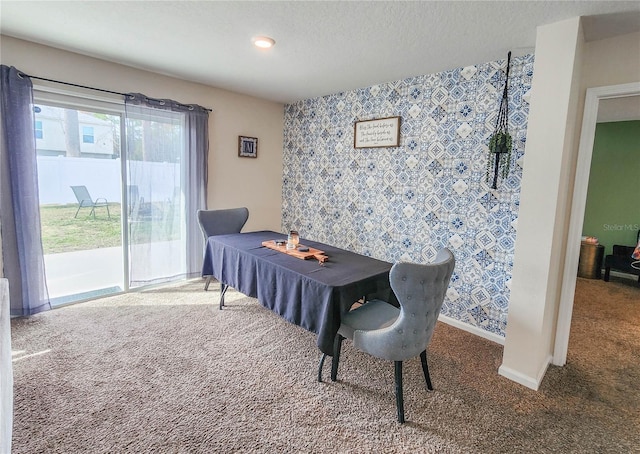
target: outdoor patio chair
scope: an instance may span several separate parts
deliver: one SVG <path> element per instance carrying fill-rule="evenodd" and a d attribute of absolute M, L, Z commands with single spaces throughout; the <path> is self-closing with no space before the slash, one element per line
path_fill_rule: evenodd
<path fill-rule="evenodd" d="M 73 191 L 76 198 L 78 202 L 79 206 L 74 216 L 75 219 L 81 208 L 86 207 L 91 207 L 90 217 L 92 214 L 95 220 L 95 207 L 106 207 L 108 216 L 108 219 L 110 219 L 110 215 L 108 203 L 106 198 L 98 198 L 94 200 L 90 195 L 85 185 L 80 186 L 70 186 Z"/>

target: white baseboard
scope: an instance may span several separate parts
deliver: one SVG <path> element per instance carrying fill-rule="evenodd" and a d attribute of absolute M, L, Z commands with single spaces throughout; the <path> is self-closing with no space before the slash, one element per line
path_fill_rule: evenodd
<path fill-rule="evenodd" d="M 548 355 L 543 365 L 535 377 L 531 377 L 504 365 L 501 365 L 498 370 L 499 375 L 500 375 L 533 390 L 537 391 L 547 370 L 548 367 L 552 360 L 552 355 Z M 479 328 L 441 314 L 438 318 L 439 321 L 479 336 L 504 346 L 505 339 L 501 336 L 486 331 Z"/>
<path fill-rule="evenodd" d="M 498 335 L 460 321 L 444 315 L 440 314 L 438 318 L 439 321 L 463 330 L 479 336 L 504 346 L 504 337 Z"/>
<path fill-rule="evenodd" d="M 498 373 L 502 376 L 531 389 L 537 391 L 549 365 L 553 356 L 549 355 L 535 378 L 524 374 L 511 368 L 507 367 L 503 364 L 498 368 Z"/>

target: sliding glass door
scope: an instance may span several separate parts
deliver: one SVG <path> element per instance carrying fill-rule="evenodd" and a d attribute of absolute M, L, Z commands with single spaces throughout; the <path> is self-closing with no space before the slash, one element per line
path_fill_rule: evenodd
<path fill-rule="evenodd" d="M 47 284 L 53 305 L 78 301 L 184 277 L 186 273 L 186 252 L 184 182 L 184 119 L 181 114 L 169 112 L 129 112 L 126 121 L 122 102 L 108 102 L 36 90 L 35 126 L 41 218 Z"/>
<path fill-rule="evenodd" d="M 47 285 L 52 304 L 56 305 L 125 290 L 123 259 L 121 200 L 121 116 L 116 112 L 109 113 L 84 106 L 79 108 L 42 102 L 35 106 L 35 127 L 41 224 Z"/>

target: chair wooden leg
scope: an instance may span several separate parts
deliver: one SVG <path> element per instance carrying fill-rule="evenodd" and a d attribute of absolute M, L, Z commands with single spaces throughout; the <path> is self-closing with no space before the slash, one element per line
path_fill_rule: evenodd
<path fill-rule="evenodd" d="M 332 361 L 331 374 L 331 380 L 336 382 L 337 378 L 337 374 L 340 356 L 342 342 L 345 338 L 339 334 L 336 334 L 334 341 L 334 348 Z"/>
<path fill-rule="evenodd" d="M 432 385 L 428 368 L 426 352 L 426 350 L 420 354 L 420 356 L 423 370 L 427 386 L 428 391 L 433 391 L 433 389 Z"/>
<path fill-rule="evenodd" d="M 397 414 L 398 422 L 402 425 L 405 421 L 404 414 L 403 395 L 402 372 L 402 361 L 395 361 L 395 385 L 397 410 Z"/>

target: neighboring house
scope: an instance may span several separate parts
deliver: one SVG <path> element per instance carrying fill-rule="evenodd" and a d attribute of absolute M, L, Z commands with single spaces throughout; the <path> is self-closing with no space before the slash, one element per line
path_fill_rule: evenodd
<path fill-rule="evenodd" d="M 109 159 L 118 157 L 114 147 L 114 125 L 109 121 L 88 113 L 67 109 L 49 106 L 37 105 L 35 109 L 35 126 L 36 148 L 39 156 L 59 156 L 105 158 Z"/>

